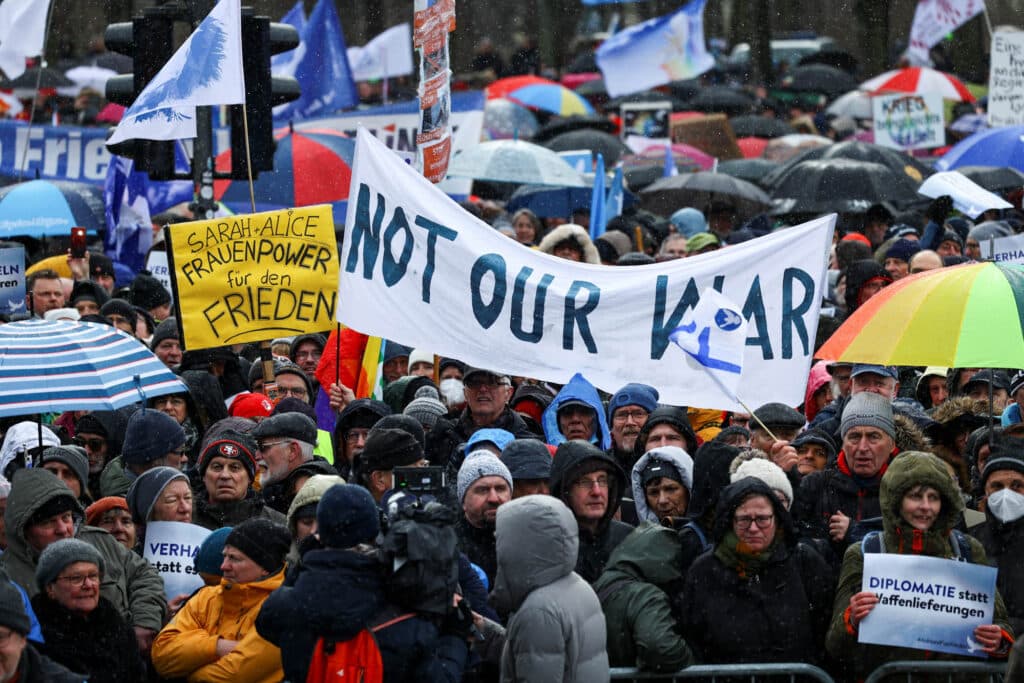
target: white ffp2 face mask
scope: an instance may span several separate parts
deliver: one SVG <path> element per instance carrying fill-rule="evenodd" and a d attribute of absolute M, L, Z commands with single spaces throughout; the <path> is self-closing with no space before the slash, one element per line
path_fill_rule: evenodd
<path fill-rule="evenodd" d="M 1024 495 L 1018 493 L 1010 489 L 1002 489 L 989 495 L 986 501 L 986 506 L 993 514 L 997 519 L 1004 523 L 1009 523 L 1014 522 L 1024 517 Z"/>

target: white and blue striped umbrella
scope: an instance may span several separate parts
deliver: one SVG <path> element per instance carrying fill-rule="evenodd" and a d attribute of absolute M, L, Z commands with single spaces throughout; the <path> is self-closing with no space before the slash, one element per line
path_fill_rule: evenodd
<path fill-rule="evenodd" d="M 102 324 L 34 319 L 0 325 L 0 417 L 73 410 L 114 410 L 155 396 L 187 391 L 186 385 L 141 342 L 114 327 Z"/>

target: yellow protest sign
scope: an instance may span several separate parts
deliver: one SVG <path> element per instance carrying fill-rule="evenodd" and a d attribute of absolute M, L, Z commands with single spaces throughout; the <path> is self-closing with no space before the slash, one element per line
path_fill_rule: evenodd
<path fill-rule="evenodd" d="M 338 261 L 333 218 L 329 204 L 253 214 L 248 214 L 170 225 L 167 234 L 169 263 L 185 349 L 193 350 L 325 330 L 333 328 L 337 295 Z"/>

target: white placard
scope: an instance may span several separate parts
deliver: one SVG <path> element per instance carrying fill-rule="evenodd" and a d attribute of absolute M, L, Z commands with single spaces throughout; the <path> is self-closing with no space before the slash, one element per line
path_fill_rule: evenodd
<path fill-rule="evenodd" d="M 986 240 L 979 241 L 982 258 L 990 259 L 995 262 L 1016 263 L 1024 263 L 1024 234 Z"/>
<path fill-rule="evenodd" d="M 169 269 L 167 255 L 166 251 L 153 251 L 148 254 L 146 267 L 155 279 L 159 281 L 171 297 L 173 302 L 173 289 L 171 281 L 171 274 Z"/>
<path fill-rule="evenodd" d="M 1011 204 L 997 195 L 983 188 L 957 171 L 946 171 L 933 174 L 926 179 L 918 189 L 919 194 L 933 198 L 948 195 L 953 199 L 955 209 L 973 218 L 990 209 L 998 209 L 1013 208 Z"/>
<path fill-rule="evenodd" d="M 997 31 L 992 36 L 987 113 L 990 127 L 996 127 L 1018 125 L 1024 124 L 1024 32 L 1016 32 Z"/>
<path fill-rule="evenodd" d="M 874 140 L 877 144 L 896 149 L 906 150 L 941 147 L 945 144 L 944 107 L 941 94 L 934 93 L 924 94 L 903 94 L 883 95 L 872 97 Z"/>
<path fill-rule="evenodd" d="M 146 524 L 143 557 L 154 567 L 164 580 L 165 594 L 168 600 L 182 594 L 190 594 L 203 585 L 203 581 L 194 568 L 194 558 L 201 544 L 211 534 L 210 530 L 194 524 L 179 522 L 150 522 Z"/>

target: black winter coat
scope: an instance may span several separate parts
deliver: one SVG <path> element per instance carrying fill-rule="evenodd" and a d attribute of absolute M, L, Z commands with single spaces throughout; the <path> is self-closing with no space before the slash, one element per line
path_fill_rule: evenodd
<path fill-rule="evenodd" d="M 81 616 L 66 609 L 41 592 L 32 599 L 32 605 L 40 624 L 46 645 L 39 647 L 49 658 L 75 672 L 88 675 L 90 682 L 96 683 L 146 680 L 145 666 L 140 656 L 133 627 L 126 622 L 110 602 L 101 597 L 95 610 L 86 616 Z"/>
<path fill-rule="evenodd" d="M 736 508 L 751 494 L 765 495 L 775 507 L 777 534 L 782 534 L 767 562 L 744 579 L 733 566 L 728 566 L 711 550 L 699 557 L 692 565 L 685 581 L 682 596 L 684 636 L 702 663 L 796 662 L 817 663 L 821 658 L 831 613 L 834 586 L 828 566 L 818 553 L 809 546 L 795 542 L 789 515 L 765 484 L 748 477 L 727 488 L 716 514 L 715 541 L 717 546 L 732 527 L 731 520 Z"/>
<path fill-rule="evenodd" d="M 495 531 L 494 526 L 475 527 L 466 520 L 465 516 L 461 515 L 456 525 L 456 531 L 458 538 L 460 549 L 469 561 L 481 568 L 487 576 L 489 587 L 494 585 L 497 568 Z"/>
<path fill-rule="evenodd" d="M 982 543 L 989 562 L 998 568 L 997 581 L 997 589 L 1003 598 L 1014 634 L 1019 638 L 1024 632 L 1024 519 L 1004 525 L 987 512 L 986 523 L 970 528 L 970 534 Z"/>
<path fill-rule="evenodd" d="M 341 642 L 353 638 L 361 629 L 397 615 L 400 611 L 386 602 L 384 596 L 384 576 L 376 559 L 350 550 L 325 549 L 309 551 L 303 558 L 303 568 L 294 579 L 294 585 L 286 585 L 271 594 L 263 604 L 255 626 L 261 636 L 279 647 L 285 676 L 288 681 L 305 681 L 309 664 L 317 639 L 322 637 Z M 380 630 L 374 634 L 382 655 L 385 683 L 424 681 L 460 681 L 468 653 L 466 642 L 456 635 L 443 635 L 431 620 L 414 617 Z"/>
<path fill-rule="evenodd" d="M 84 677 L 80 674 L 74 673 L 63 666 L 43 655 L 34 648 L 38 645 L 29 641 L 22 652 L 18 667 L 18 683 L 82 683 Z"/>

